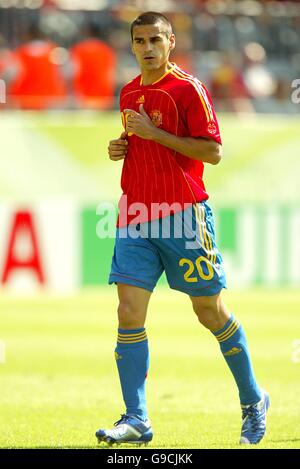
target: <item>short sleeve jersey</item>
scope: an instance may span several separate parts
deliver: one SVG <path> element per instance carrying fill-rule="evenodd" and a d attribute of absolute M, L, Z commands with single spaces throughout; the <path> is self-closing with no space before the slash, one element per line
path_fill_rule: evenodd
<path fill-rule="evenodd" d="M 150 221 L 170 214 L 168 206 L 175 212 L 197 202 L 209 199 L 203 181 L 203 162 L 187 157 L 152 140 L 142 139 L 134 134 L 128 136 L 128 149 L 123 166 L 121 182 L 123 194 L 120 200 L 118 226 L 124 226 L 136 220 L 137 208 L 142 207 L 138 218 L 139 222 Z M 120 107 L 124 129 L 126 125 L 127 109 L 132 109 L 139 113 L 139 107 L 142 103 L 154 125 L 172 134 L 182 137 L 202 137 L 212 139 L 221 144 L 221 139 L 217 120 L 209 94 L 203 84 L 196 78 L 180 69 L 176 64 L 171 64 L 171 68 L 158 81 L 146 86 L 142 84 L 140 75 L 123 87 L 120 97 Z M 158 206 L 166 208 L 161 210 L 157 210 Z"/>

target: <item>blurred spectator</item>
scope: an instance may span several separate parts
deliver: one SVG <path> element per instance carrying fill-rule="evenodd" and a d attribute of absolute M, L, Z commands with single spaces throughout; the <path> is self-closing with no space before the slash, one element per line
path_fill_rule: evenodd
<path fill-rule="evenodd" d="M 195 66 L 192 54 L 193 48 L 193 33 L 192 29 L 193 25 L 192 18 L 187 13 L 182 11 L 182 12 L 171 15 L 171 19 L 175 34 L 176 38 L 176 45 L 175 49 L 171 52 L 171 61 L 177 63 L 180 67 L 186 71 L 191 74 L 195 74 L 196 72 Z"/>
<path fill-rule="evenodd" d="M 42 33 L 36 24 L 32 24 L 28 29 L 23 45 L 17 48 L 14 52 L 14 57 L 16 64 L 15 76 L 9 84 L 8 91 L 8 98 L 12 107 L 39 110 L 54 107 L 62 106 L 66 96 L 66 87 L 64 77 L 60 68 L 59 49 L 55 43 L 43 37 Z"/>
<path fill-rule="evenodd" d="M 191 52 L 192 48 L 192 41 L 191 36 L 181 32 L 176 34 L 176 47 L 174 51 L 173 50 L 170 57 L 171 61 L 177 63 L 177 65 L 186 71 L 191 74 L 195 74 L 196 72 L 193 59 Z"/>
<path fill-rule="evenodd" d="M 253 107 L 251 101 L 249 92 L 245 84 L 242 74 L 235 63 L 235 58 L 230 53 L 226 53 L 220 66 L 216 68 L 212 74 L 211 81 L 211 92 L 215 100 L 217 109 L 221 111 L 238 112 L 253 112 Z"/>
<path fill-rule="evenodd" d="M 12 52 L 8 47 L 6 39 L 0 34 L 0 77 L 6 81 L 7 81 L 11 78 L 13 69 L 14 60 L 14 56 Z"/>
<path fill-rule="evenodd" d="M 86 28 L 84 32 L 85 39 L 73 46 L 70 51 L 71 59 L 74 66 L 74 74 L 72 86 L 76 104 L 80 107 L 99 109 L 103 109 L 110 108 L 113 103 L 115 93 L 116 69 L 116 55 L 114 51 L 110 46 L 99 39 L 99 29 L 97 25 L 89 24 Z"/>
<path fill-rule="evenodd" d="M 271 72 L 266 65 L 266 54 L 265 50 L 261 44 L 253 42 L 246 45 L 244 49 L 244 55 L 245 65 L 244 78 L 253 99 L 270 98 L 276 90 L 276 81 Z"/>
<path fill-rule="evenodd" d="M 7 42 L 5 38 L 0 34 L 0 79 L 5 81 L 6 86 L 12 79 L 16 74 L 17 68 L 17 64 L 14 55 L 11 50 L 7 46 Z M 3 101 L 2 96 L 0 98 L 1 105 L 0 110 L 6 109 L 10 105 L 7 102 L 7 97 L 6 95 Z"/>

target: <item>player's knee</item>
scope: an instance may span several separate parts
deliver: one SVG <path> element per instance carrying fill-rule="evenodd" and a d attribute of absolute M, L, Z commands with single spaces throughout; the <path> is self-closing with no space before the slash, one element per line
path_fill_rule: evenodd
<path fill-rule="evenodd" d="M 143 327 L 143 325 L 141 325 L 141 318 L 139 312 L 132 306 L 130 302 L 123 301 L 119 303 L 118 310 L 118 314 L 119 324 L 120 328 L 133 328 L 131 329 Z"/>
<path fill-rule="evenodd" d="M 197 316 L 200 323 L 206 328 L 213 331 L 219 330 L 222 326 L 223 324 L 222 320 L 219 316 L 218 311 L 216 308 L 211 305 L 193 305 L 193 307 L 194 311 Z"/>

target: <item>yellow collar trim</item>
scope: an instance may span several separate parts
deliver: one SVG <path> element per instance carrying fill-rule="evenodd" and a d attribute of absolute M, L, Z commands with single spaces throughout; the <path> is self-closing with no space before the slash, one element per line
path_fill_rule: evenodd
<path fill-rule="evenodd" d="M 166 76 L 175 68 L 176 64 L 171 62 L 170 61 L 171 66 L 170 69 L 167 70 L 160 78 L 149 85 L 146 86 L 149 86 L 153 85 L 161 81 Z M 143 85 L 142 81 L 142 77 L 141 75 L 140 84 L 141 85 Z"/>

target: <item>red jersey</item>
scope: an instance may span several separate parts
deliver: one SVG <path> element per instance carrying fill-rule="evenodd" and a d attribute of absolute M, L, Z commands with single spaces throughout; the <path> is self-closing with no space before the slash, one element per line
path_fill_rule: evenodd
<path fill-rule="evenodd" d="M 128 137 L 128 150 L 124 161 L 121 182 L 123 193 L 119 203 L 119 215 L 118 226 L 125 226 L 131 222 L 136 223 L 152 220 L 171 214 L 165 210 L 156 211 L 159 203 L 175 207 L 172 212 L 182 210 L 190 204 L 208 199 L 208 195 L 203 182 L 203 174 L 204 166 L 203 162 L 189 158 L 175 151 L 150 140 L 143 139 L 133 134 Z M 208 92 L 200 81 L 173 64 L 171 68 L 158 80 L 152 84 L 144 86 L 141 81 L 141 74 L 123 87 L 120 98 L 120 107 L 124 128 L 126 123 L 125 109 L 132 109 L 138 112 L 141 102 L 154 125 L 172 134 L 182 137 L 206 137 L 221 143 L 218 123 Z"/>

